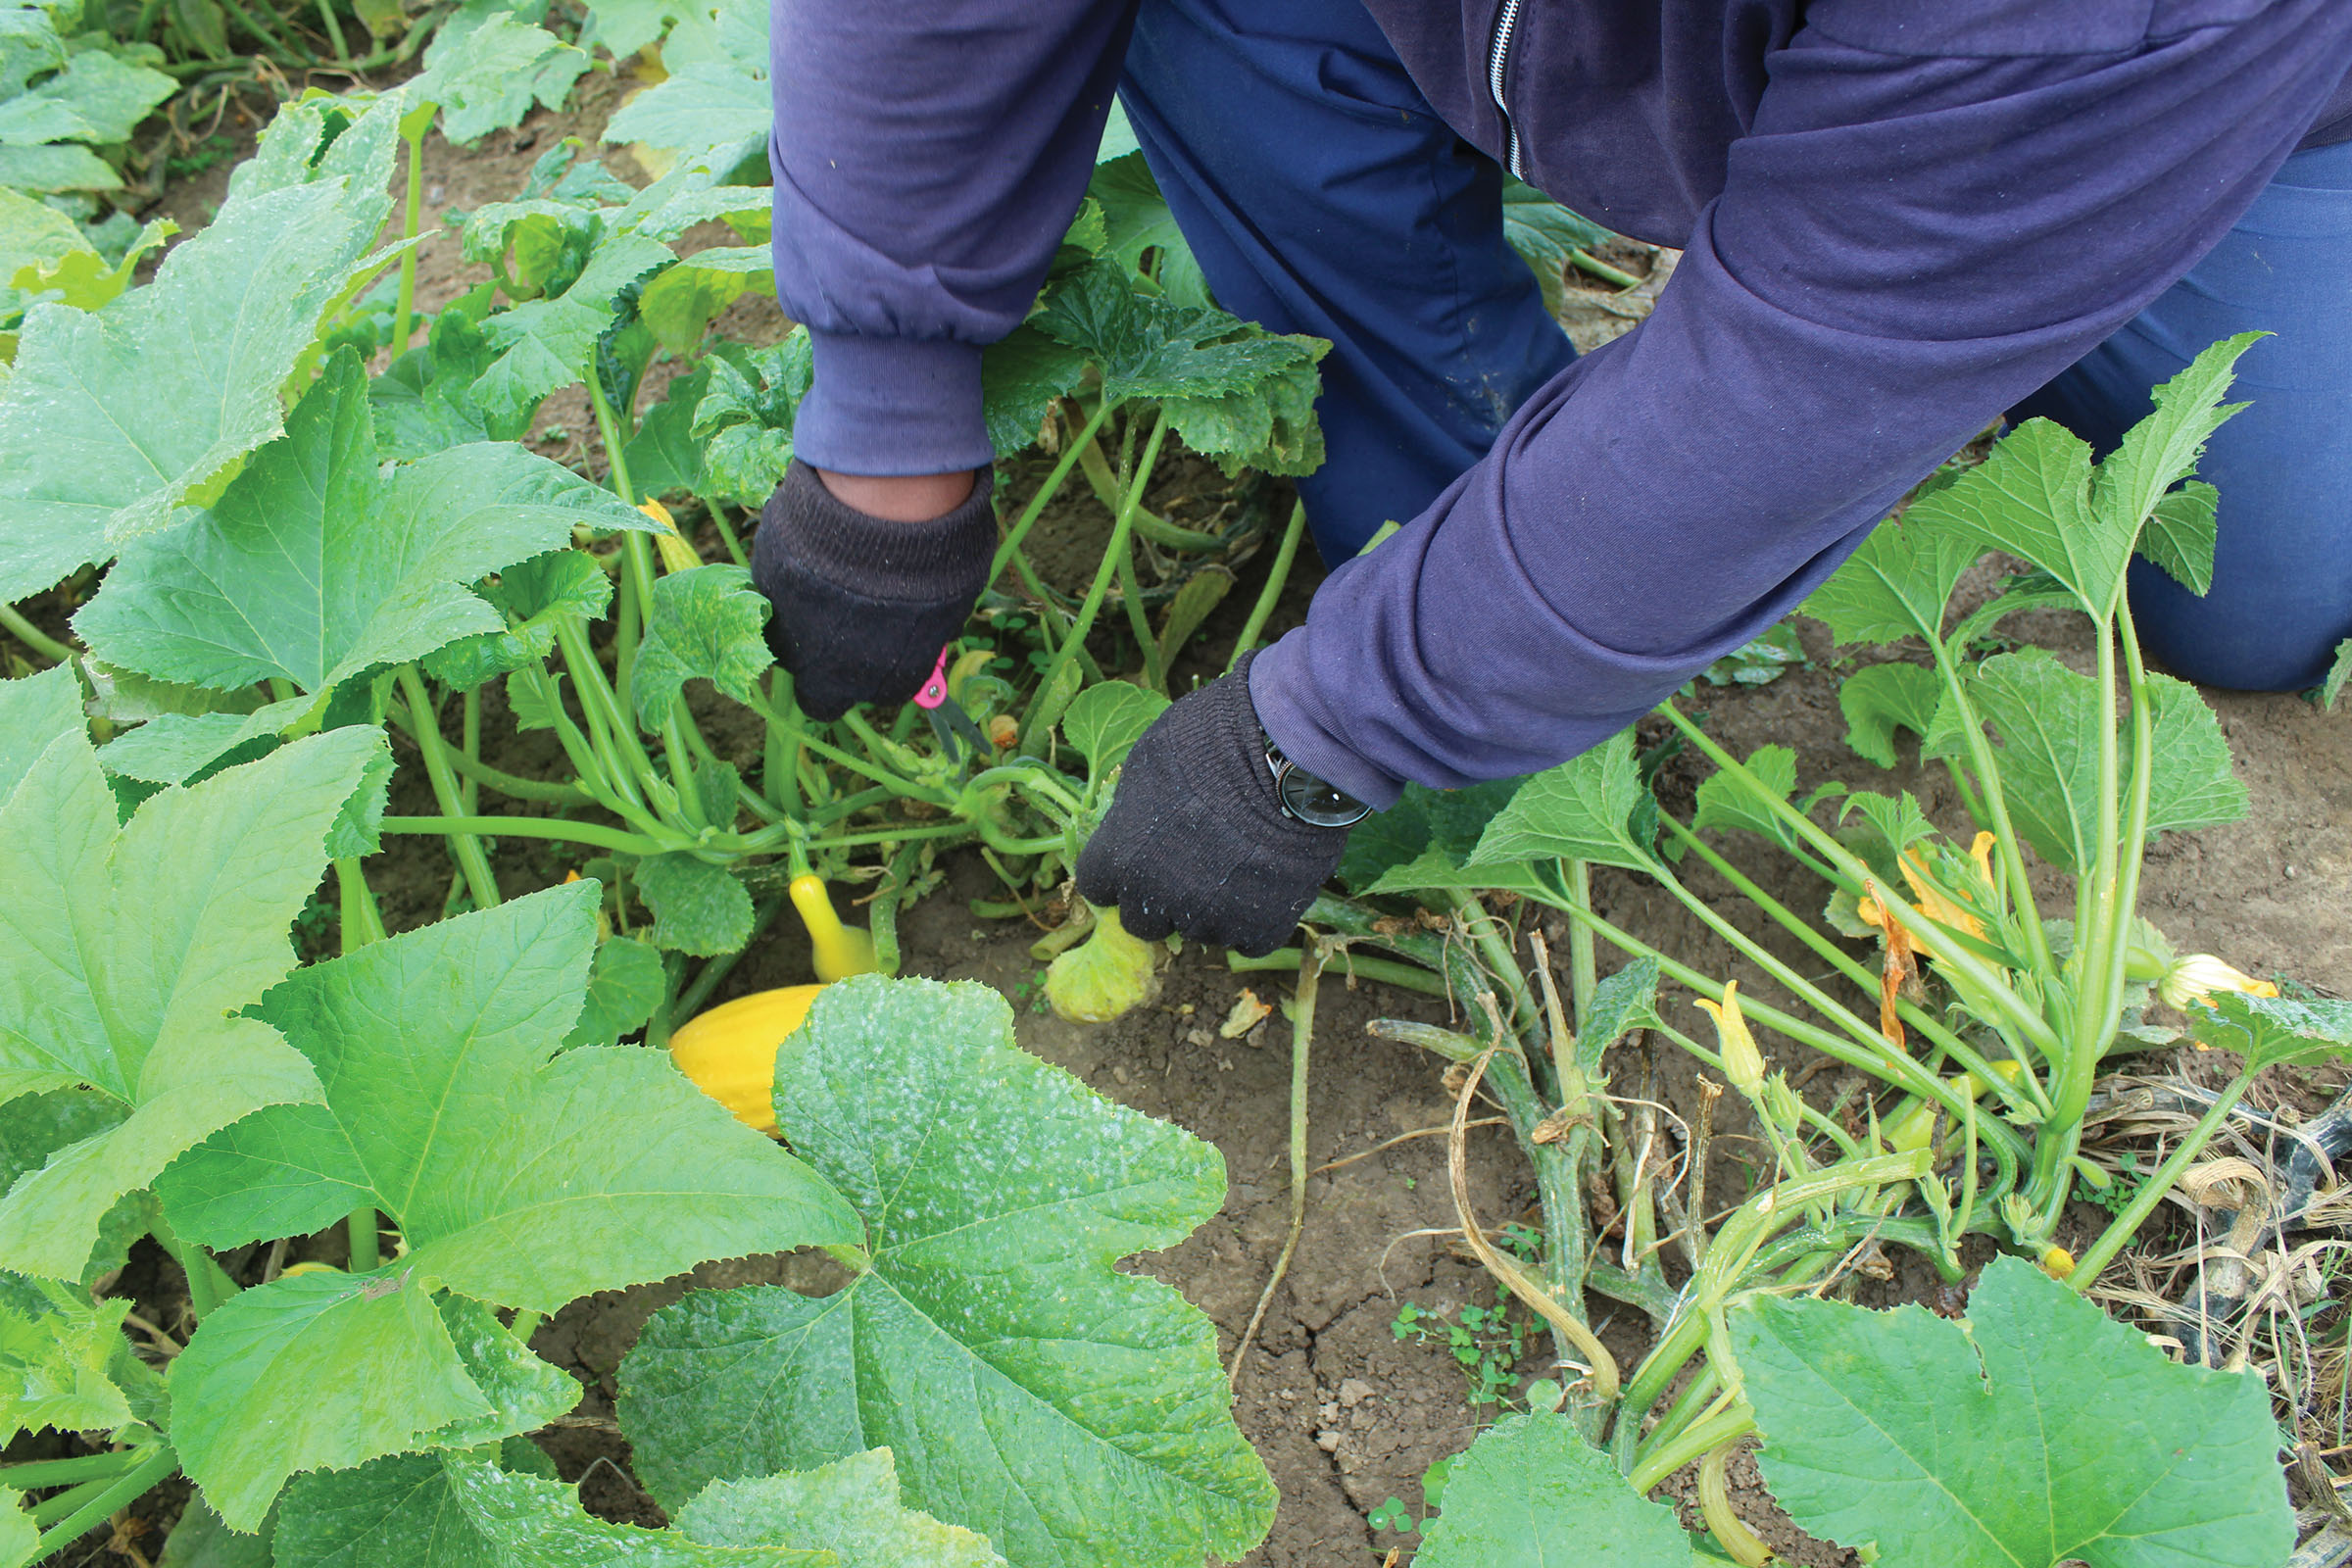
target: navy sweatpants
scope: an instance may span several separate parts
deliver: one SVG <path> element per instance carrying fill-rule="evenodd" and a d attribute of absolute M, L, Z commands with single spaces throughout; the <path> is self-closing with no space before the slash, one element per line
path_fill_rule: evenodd
<path fill-rule="evenodd" d="M 1221 305 L 1271 329 L 1331 339 L 1319 411 L 1329 457 L 1300 486 L 1316 543 L 1328 562 L 1349 558 L 1384 520 L 1407 521 L 1484 454 L 1511 411 L 1574 358 L 1528 270 L 1502 237 L 1499 169 L 1446 128 L 1414 86 L 1367 13 L 1351 0 L 1144 0 L 1120 91 L 1141 147 Z M 2148 392 L 2212 340 L 2254 327 L 2277 333 L 2242 359 L 2235 397 L 2254 401 L 2213 440 L 2200 471 L 2222 491 L 2216 583 L 2203 601 L 2140 564 L 2131 586 L 2139 632 L 2152 658 L 2180 675 L 2213 685 L 2284 690 L 2316 684 L 2336 642 L 2352 634 L 2352 144 L 2295 155 L 2230 236 L 2152 307 L 2020 411 L 2056 417 L 2103 449 L 2150 408 Z"/>

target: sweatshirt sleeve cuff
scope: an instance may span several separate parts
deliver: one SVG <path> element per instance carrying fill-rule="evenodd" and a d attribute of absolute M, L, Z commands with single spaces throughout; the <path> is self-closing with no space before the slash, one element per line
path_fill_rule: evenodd
<path fill-rule="evenodd" d="M 1294 631 L 1254 656 L 1247 674 L 1250 698 L 1262 730 L 1294 763 L 1375 808 L 1385 810 L 1398 800 L 1404 783 L 1352 753 L 1302 699 L 1309 689 L 1295 666 L 1304 648 L 1299 631 Z"/>
<path fill-rule="evenodd" d="M 948 339 L 904 339 L 811 332 L 813 382 L 795 416 L 794 455 L 816 467 L 859 475 L 925 475 L 989 466 L 995 457 L 984 420 L 980 347 Z"/>

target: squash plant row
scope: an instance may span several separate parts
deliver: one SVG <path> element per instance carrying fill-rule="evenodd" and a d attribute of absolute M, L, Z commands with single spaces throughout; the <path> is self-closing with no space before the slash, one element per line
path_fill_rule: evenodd
<path fill-rule="evenodd" d="M 1223 1201 L 1216 1152 L 1025 1055 L 990 993 L 874 976 L 828 987 L 779 1053 L 765 1096 L 780 1145 L 697 1091 L 654 1045 L 696 1011 L 794 883 L 869 879 L 876 966 L 896 970 L 894 917 L 943 845 L 977 841 L 1018 898 L 1057 887 L 1185 645 L 1231 577 L 1195 572 L 1151 620 L 1137 566 L 1233 544 L 1177 526 L 1143 504 L 1171 433 L 1233 469 L 1311 470 L 1318 343 L 1251 329 L 1205 300 L 1133 154 L 1102 166 L 1030 321 L 988 358 L 990 426 L 1006 454 L 1049 438 L 1045 480 L 1007 526 L 997 565 L 1028 592 L 983 608 L 982 630 L 1037 656 L 1015 682 L 979 647 L 949 667 L 954 693 L 994 734 L 986 756 L 918 720 L 808 722 L 769 656 L 728 508 L 758 504 L 788 462 L 807 345 L 713 341 L 710 323 L 765 273 L 765 190 L 741 175 L 759 126 L 726 145 L 727 49 L 632 104 L 616 137 L 692 122 L 699 142 L 642 191 L 558 148 L 515 198 L 466 215 L 456 239 L 493 279 L 440 311 L 412 346 L 423 134 L 475 135 L 578 74 L 548 34 L 510 21 L 452 32 L 403 92 L 289 105 L 234 178 L 219 217 L 138 288 L 82 265 L 34 271 L 0 405 L 0 601 L 106 566 L 74 625 L 89 656 L 0 688 L 0 1430 L 104 1433 L 104 1451 L 0 1469 L 0 1564 L 47 1555 L 176 1470 L 197 1485 L 187 1538 L 262 1536 L 274 1563 L 1182 1563 L 1241 1556 L 1271 1524 L 1273 1486 L 1235 1427 L 1207 1320 L 1118 1258 L 1179 1241 Z M 2155 1032 L 2139 1009 L 2218 984 L 2132 916 L 2146 837 L 2225 819 L 2240 805 L 2212 717 L 2193 694 L 2141 670 L 2117 584 L 2134 547 L 2190 580 L 2211 570 L 2212 493 L 2175 489 L 2221 410 L 2232 344 L 2203 359 L 2106 465 L 2031 426 L 1884 530 L 1809 606 L 1846 643 L 1917 638 L 1933 664 L 1875 664 L 1845 685 L 1858 751 L 1888 762 L 1897 724 L 1925 736 L 1987 836 L 1962 851 L 1899 795 L 1793 801 L 1793 758 L 1731 759 L 1676 710 L 1666 716 L 1721 768 L 1686 826 L 1647 796 L 1627 737 L 1536 780 L 1409 802 L 1362 831 L 1316 929 L 1418 964 L 1489 1027 L 1414 1037 L 1494 1086 L 1536 1165 L 1546 1212 L 1537 1274 L 1488 1261 L 1554 1330 L 1571 1387 L 1486 1436 L 1456 1467 L 1429 1561 L 1498 1563 L 1570 1530 L 1638 1563 L 1759 1558 L 1720 1495 L 1725 1456 L 1759 1432 L 1780 1498 L 1815 1533 L 1920 1561 L 2190 1560 L 2269 1568 L 2288 1522 L 2258 1387 L 2166 1363 L 2058 1284 L 2051 1240 L 2097 1063 Z M 668 1531 L 593 1520 L 525 1437 L 572 1410 L 577 1386 L 528 1349 L 533 1329 L 568 1301 L 723 1257 L 819 1248 L 838 1289 L 698 1292 L 657 1316 L 621 1369 L 620 1425 Z M 1656 1188 L 1628 1151 L 1601 1054 L 1637 1026 L 1718 1063 L 1771 1135 L 1773 1177 L 1710 1231 L 1683 1226 L 1689 1282 L 1667 1285 Z M 1594 862 L 1656 877 L 1809 1009 L 1770 1010 L 1593 915 L 1583 880 Z M 2025 1254 L 1988 1269 L 1965 1329 L 1805 1297 L 1861 1241 L 1913 1247 L 1953 1275 L 1967 1236 Z M 1537 992 L 1478 896 L 1494 889 L 1557 907 L 1633 960 L 1605 985 L 1580 951 L 1569 1006 Z M 2352 1028 L 2330 1008 L 2218 993 L 2191 1025 L 2253 1070 L 2333 1050 Z M 447 839 L 463 913 L 387 937 L 365 872 L 388 833 Z M 1769 1076 L 1748 1020 L 1884 1079 L 1897 1094 L 1859 1138 Z M 167 1356 L 90 1287 L 151 1234 L 184 1265 L 197 1328 Z M 1696 855 L 1881 1005 L 1858 1012 L 1681 887 L 1677 856 Z M 1038 580 L 1023 541 L 1067 484 L 1103 501 L 1111 542 L 1074 603 Z M 2031 650 L 1977 662 L 1970 646 L 2010 610 L 2067 603 L 2093 619 L 2104 687 Z M 544 398 L 583 384 L 610 468 L 603 486 L 518 446 Z M 1770 900 L 1706 835 L 1756 833 L 1823 877 L 1829 932 Z M 499 681 L 517 725 L 551 732 L 565 772 L 520 778 L 484 756 L 481 692 Z M 518 899 L 498 885 L 486 840 L 568 844 L 586 877 Z M 1958 575 L 1989 547 L 2043 572 L 1944 631 Z M 1585 1319 L 1588 1289 L 1647 1314 L 1656 1346 L 1621 1375 Z M 325 874 L 340 891 L 342 955 L 298 967 L 287 928 Z M 342 1225 L 352 1263 L 241 1281 L 270 1244 Z M 1643 1493 L 1695 1460 L 1714 1543 L 1697 1546 Z M 2094 1275 L 2229 1110 L 2223 1102 L 2074 1274 Z M 386 815 L 392 731 L 416 750 L 436 812 Z M 2072 923 L 2041 920 L 2024 877 L 2027 846 L 2082 889 Z M 735 560 L 706 565 L 654 498 L 695 497 Z M 1600 1257 L 1583 1194 L 1612 1178 L 1631 1217 L 1616 1260 Z M 1139 676 L 1112 680 L 1088 646 L 1116 590 Z M 1658 1015 L 1661 975 L 1715 1006 L 1715 1049 Z M 704 732 L 714 702 L 755 719 L 758 760 L 724 758 Z M 1461 941 L 1399 934 L 1395 899 L 1446 906 Z M 1295 513 L 1243 646 L 1262 625 L 1301 531 Z M 678 255 L 679 236 L 715 219 L 752 243 Z M 657 400 L 641 395 L 660 354 L 687 363 Z M 401 240 L 377 246 L 405 156 Z M 2120 662 L 2131 695 L 2128 740 L 2109 702 Z M 1875 974 L 1837 939 L 1878 943 Z"/>

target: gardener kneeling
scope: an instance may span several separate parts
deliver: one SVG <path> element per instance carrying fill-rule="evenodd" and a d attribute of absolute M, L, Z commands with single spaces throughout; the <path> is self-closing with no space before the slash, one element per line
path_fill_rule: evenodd
<path fill-rule="evenodd" d="M 1299 489 L 1330 574 L 1301 627 L 1167 710 L 1137 747 L 1077 872 L 1081 892 L 1146 939 L 1175 931 L 1257 955 L 1280 945 L 1338 861 L 1348 825 L 1415 782 L 1442 788 L 1545 768 L 1604 739 L 1797 605 L 1918 480 L 2005 410 L 2052 416 L 2103 446 L 2149 409 L 2149 391 L 2214 339 L 2253 327 L 2274 332 L 2240 366 L 2252 408 L 2223 427 L 2200 466 L 2226 496 L 2213 587 L 2202 601 L 2135 562 L 2132 604 L 2146 648 L 2184 677 L 2253 690 L 2316 684 L 2352 615 L 2352 3 L 2318 0 L 985 0 L 884 8 L 777 0 L 772 47 L 775 278 L 785 311 L 811 330 L 816 377 L 794 429 L 798 461 L 761 517 L 754 564 L 803 706 L 817 717 L 912 696 L 983 589 L 995 544 L 980 353 L 1022 320 L 1084 191 L 1114 90 L 1218 303 L 1273 331 L 1329 338 L 1319 412 L 1329 459 Z M 1502 231 L 1505 170 L 1603 224 L 1685 254 L 1650 317 L 1629 335 L 1577 359 Z M 1356 553 L 1386 518 L 1410 519 L 1372 555 Z"/>

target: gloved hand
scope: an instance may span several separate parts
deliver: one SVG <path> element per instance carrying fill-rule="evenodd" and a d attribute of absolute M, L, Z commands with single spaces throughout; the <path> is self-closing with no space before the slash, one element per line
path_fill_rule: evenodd
<path fill-rule="evenodd" d="M 1109 808 L 1080 857 L 1076 870 L 1079 892 L 1091 905 L 1118 906 L 1121 926 L 1144 941 L 1163 938 L 1172 931 L 1258 957 L 1282 945 L 1341 858 L 1348 829 L 1312 826 L 1283 812 L 1265 758 L 1266 743 L 1249 693 L 1248 672 L 1252 653 L 1230 673 L 1176 701 L 1131 750 Z"/>
<path fill-rule="evenodd" d="M 959 633 L 986 582 L 998 536 L 990 501 L 992 474 L 981 469 L 968 499 L 943 516 L 920 522 L 892 521 L 858 511 L 831 495 L 812 467 L 796 459 L 762 510 L 752 552 L 753 581 L 774 610 L 766 629 L 769 646 L 794 680 L 800 709 L 818 720 L 833 720 L 858 702 L 900 703 L 911 698 L 930 674 L 943 645 Z"/>

